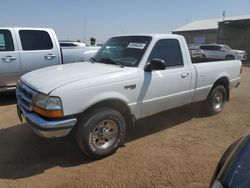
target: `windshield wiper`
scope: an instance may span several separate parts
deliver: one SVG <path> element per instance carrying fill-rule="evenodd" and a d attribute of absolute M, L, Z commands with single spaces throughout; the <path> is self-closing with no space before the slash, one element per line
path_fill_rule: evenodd
<path fill-rule="evenodd" d="M 109 58 L 103 58 L 99 61 L 104 61 L 104 63 L 110 63 L 115 64 L 121 67 L 122 68 L 124 68 L 124 64 L 123 66 L 120 62 L 119 64 L 119 61 Z"/>

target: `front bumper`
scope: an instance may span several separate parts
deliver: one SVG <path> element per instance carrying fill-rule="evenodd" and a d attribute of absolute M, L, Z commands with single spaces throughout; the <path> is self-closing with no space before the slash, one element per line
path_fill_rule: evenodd
<path fill-rule="evenodd" d="M 67 135 L 77 123 L 77 118 L 73 118 L 69 119 L 52 121 L 53 120 L 48 120 L 44 119 L 35 113 L 34 112 L 30 112 L 26 110 L 19 105 L 17 105 L 17 109 L 18 115 L 19 117 L 23 116 L 25 118 L 29 125 L 36 134 L 42 137 L 50 138 L 57 137 L 62 137 Z"/>
<path fill-rule="evenodd" d="M 244 61 L 248 60 L 247 55 L 241 55 L 240 57 L 239 55 L 237 59 L 243 61 Z"/>

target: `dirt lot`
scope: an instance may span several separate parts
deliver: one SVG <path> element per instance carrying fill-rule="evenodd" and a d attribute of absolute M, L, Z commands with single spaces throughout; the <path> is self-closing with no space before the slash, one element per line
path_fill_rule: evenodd
<path fill-rule="evenodd" d="M 250 129 L 250 68 L 243 68 L 242 83 L 240 87 L 232 91 L 231 100 L 226 105 L 222 113 L 212 117 L 207 117 L 199 111 L 199 105 L 191 105 L 162 113 L 143 120 L 137 123 L 135 137 L 131 139 L 115 154 L 102 160 L 96 161 L 91 161 L 84 158 L 74 142 L 68 139 L 58 139 L 48 140 L 42 139 L 34 135 L 30 129 L 25 123 L 20 124 L 15 111 L 15 94 L 0 94 L 0 187 L 208 187 L 213 171 L 219 159 L 223 152 L 230 144 L 244 133 Z"/>

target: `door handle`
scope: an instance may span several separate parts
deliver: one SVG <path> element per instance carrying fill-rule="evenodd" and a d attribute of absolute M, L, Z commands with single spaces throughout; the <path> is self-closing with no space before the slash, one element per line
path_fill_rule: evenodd
<path fill-rule="evenodd" d="M 182 73 L 181 76 L 183 78 L 185 78 L 189 76 L 189 73 Z"/>
<path fill-rule="evenodd" d="M 45 59 L 50 60 L 56 57 L 56 55 L 51 54 L 47 54 L 46 56 L 45 54 Z"/>
<path fill-rule="evenodd" d="M 15 59 L 16 61 L 16 57 L 10 56 L 5 56 L 7 57 L 3 57 L 2 60 L 4 63 L 9 63 L 14 61 Z"/>
<path fill-rule="evenodd" d="M 136 85 L 134 84 L 132 85 L 127 85 L 123 87 L 126 89 L 135 89 L 136 87 Z"/>

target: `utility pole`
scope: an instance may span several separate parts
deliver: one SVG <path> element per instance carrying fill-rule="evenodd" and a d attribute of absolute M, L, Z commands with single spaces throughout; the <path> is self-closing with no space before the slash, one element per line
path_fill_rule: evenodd
<path fill-rule="evenodd" d="M 223 21 L 225 21 L 226 11 L 224 9 L 223 14 Z"/>
<path fill-rule="evenodd" d="M 86 42 L 86 20 L 87 22 L 86 17 L 85 15 L 84 20 L 84 27 L 83 38 L 83 42 L 87 43 Z"/>

